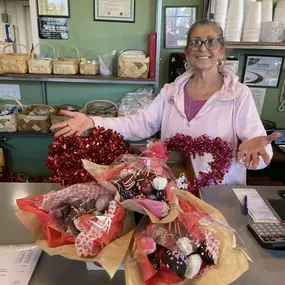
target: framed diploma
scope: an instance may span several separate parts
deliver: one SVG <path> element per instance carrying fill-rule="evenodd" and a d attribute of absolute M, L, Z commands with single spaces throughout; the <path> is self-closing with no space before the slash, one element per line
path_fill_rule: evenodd
<path fill-rule="evenodd" d="M 96 21 L 100 21 L 123 22 L 127 22 L 134 23 L 135 21 L 135 1 L 137 0 L 94 0 L 94 20 Z"/>
<path fill-rule="evenodd" d="M 243 79 L 243 83 L 249 86 L 256 87 L 277 87 L 279 83 L 284 58 L 280 56 L 281 57 L 275 56 L 268 56 L 250 55 L 246 55 L 246 62 L 244 74 Z"/>
<path fill-rule="evenodd" d="M 62 17 L 69 18 L 70 16 L 70 7 L 69 0 L 37 0 L 37 4 L 38 16 L 43 17 Z"/>

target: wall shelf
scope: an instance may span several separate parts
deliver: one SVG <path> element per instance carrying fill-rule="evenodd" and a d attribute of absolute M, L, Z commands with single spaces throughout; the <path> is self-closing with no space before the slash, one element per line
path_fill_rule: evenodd
<path fill-rule="evenodd" d="M 123 84 L 128 85 L 126 84 L 135 85 L 139 84 L 148 85 L 152 85 L 156 83 L 156 80 L 148 78 L 146 79 L 135 79 L 129 78 L 109 77 L 95 76 L 81 75 L 54 75 L 32 74 L 0 74 L 0 80 L 15 81 L 32 81 L 49 82 L 53 82 L 84 83 L 107 84 Z"/>
<path fill-rule="evenodd" d="M 285 43 L 279 43 L 261 42 L 225 42 L 226 47 L 230 49 L 251 49 L 268 50 L 266 49 L 275 50 L 285 50 Z"/>

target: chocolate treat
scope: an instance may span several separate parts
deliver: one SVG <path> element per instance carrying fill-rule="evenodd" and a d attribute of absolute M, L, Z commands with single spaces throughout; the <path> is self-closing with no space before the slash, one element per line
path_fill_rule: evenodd
<path fill-rule="evenodd" d="M 116 188 L 118 192 L 125 190 L 124 189 L 124 188 L 121 181 L 119 180 L 115 180 L 117 181 L 113 181 L 112 183 Z"/>
<path fill-rule="evenodd" d="M 166 188 L 167 184 L 167 178 L 159 177 L 157 177 L 153 179 L 152 184 L 153 188 L 157 190 L 164 190 Z"/>
<path fill-rule="evenodd" d="M 163 254 L 162 258 L 162 262 L 166 268 L 167 268 L 176 274 L 180 277 L 183 278 L 185 275 L 187 263 L 187 258 L 182 252 L 176 251 L 172 251 L 168 250 Z"/>
<path fill-rule="evenodd" d="M 149 195 L 153 192 L 153 188 L 150 179 L 142 174 L 141 174 L 136 177 L 136 185 L 139 192 L 145 195 Z"/>
<path fill-rule="evenodd" d="M 198 253 L 201 257 L 204 262 L 208 265 L 213 265 L 214 263 L 214 261 L 210 255 L 206 245 L 205 243 L 202 243 L 200 247 L 198 249 Z"/>
<path fill-rule="evenodd" d="M 113 200 L 112 196 L 108 195 L 103 195 L 101 196 L 100 196 L 96 202 L 95 208 L 99 211 L 102 212 L 106 211 L 108 208 L 109 203 L 112 199 Z"/>
<path fill-rule="evenodd" d="M 193 247 L 191 243 L 190 239 L 189 239 L 185 237 L 181 237 L 183 238 L 179 238 L 176 243 L 178 250 L 187 256 L 188 256 L 193 253 Z"/>
<path fill-rule="evenodd" d="M 187 271 L 186 269 L 185 277 L 189 279 L 193 279 L 199 272 L 201 268 L 202 262 L 201 256 L 198 254 L 193 254 L 188 257 Z"/>
<path fill-rule="evenodd" d="M 166 191 L 164 190 L 157 190 L 159 191 L 154 191 L 156 192 L 155 195 L 157 200 L 160 201 L 165 201 L 166 199 Z"/>
<path fill-rule="evenodd" d="M 153 267 L 158 271 L 159 271 L 160 267 L 160 263 L 157 255 L 157 251 L 156 251 L 153 253 L 148 255 L 148 258 Z"/>
<path fill-rule="evenodd" d="M 125 189 L 128 190 L 136 188 L 136 180 L 134 176 L 135 175 L 130 174 L 126 175 L 123 179 L 122 177 L 122 183 Z"/>
<path fill-rule="evenodd" d="M 87 200 L 86 200 L 80 203 L 79 207 L 83 209 L 85 213 L 87 213 L 91 212 L 95 209 L 96 209 L 95 203 L 96 205 L 96 200 L 92 198 Z"/>
<path fill-rule="evenodd" d="M 132 198 L 135 199 L 146 199 L 146 196 L 143 194 L 141 193 L 136 195 Z"/>
<path fill-rule="evenodd" d="M 75 227 L 74 222 L 75 219 L 72 219 L 69 215 L 65 221 L 65 225 L 67 226 L 67 232 L 72 235 L 76 236 L 81 232 Z"/>

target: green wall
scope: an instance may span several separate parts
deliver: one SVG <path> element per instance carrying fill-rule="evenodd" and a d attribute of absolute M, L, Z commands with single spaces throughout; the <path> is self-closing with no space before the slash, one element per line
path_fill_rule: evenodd
<path fill-rule="evenodd" d="M 136 0 L 136 19 L 135 23 L 122 23 L 100 22 L 93 21 L 93 0 L 86 0 L 82 1 L 74 0 L 70 0 L 71 10 L 71 17 L 69 21 L 70 39 L 66 41 L 47 41 L 55 46 L 57 50 L 63 45 L 68 44 L 75 45 L 80 51 L 82 57 L 87 50 L 93 50 L 96 54 L 108 52 L 115 48 L 119 52 L 125 49 L 141 49 L 147 52 L 147 37 L 148 33 L 155 31 L 155 0 Z M 48 103 L 52 105 L 71 104 L 83 105 L 90 100 L 99 99 L 103 99 L 112 100 L 118 102 L 125 92 L 141 87 L 139 86 L 96 84 L 52 83 L 48 83 L 47 87 Z M 23 171 L 30 175 L 35 176 L 49 173 L 44 165 L 44 161 L 47 155 L 47 147 L 52 141 L 52 137 L 39 137 L 19 136 L 11 134 L 7 136 L 9 138 L 8 142 L 11 148 L 10 155 L 10 170 L 13 172 L 19 172 Z M 262 118 L 276 121 L 279 127 L 285 127 L 285 113 L 279 113 L 277 110 L 280 90 L 277 88 L 267 90 Z M 40 83 L 34 82 L 14 82 L 20 84 L 22 102 L 25 104 L 37 104 L 41 103 L 41 88 Z M 164 49 L 164 41 L 162 37 L 161 44 L 161 69 L 160 80 L 161 86 L 168 81 L 168 59 L 171 52 L 183 51 L 184 50 Z M 163 0 L 164 6 L 177 5 L 181 6 L 186 5 L 199 5 L 199 17 L 203 10 L 202 4 L 204 0 Z M 228 52 L 233 55 L 237 55 L 240 59 L 240 70 L 242 74 L 245 53 L 266 54 L 273 55 L 278 53 L 271 51 L 266 51 L 234 50 Z M 66 50 L 65 56 L 75 56 L 70 50 Z M 281 51 L 277 54 L 284 56 L 285 52 Z M 284 80 L 285 74 L 283 70 L 281 79 Z M 164 21 L 164 9 L 162 20 Z"/>

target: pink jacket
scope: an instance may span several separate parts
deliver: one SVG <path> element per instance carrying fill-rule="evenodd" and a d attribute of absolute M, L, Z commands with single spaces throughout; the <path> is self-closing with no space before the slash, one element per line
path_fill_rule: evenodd
<path fill-rule="evenodd" d="M 238 82 L 238 77 L 231 73 L 223 73 L 224 79 L 224 84 L 221 90 L 212 95 L 194 118 L 190 121 L 187 120 L 184 110 L 184 86 L 188 81 L 192 74 L 187 72 L 180 76 L 172 84 L 165 84 L 160 93 L 148 107 L 131 116 L 119 118 L 110 118 L 92 117 L 95 126 L 100 126 L 112 129 L 122 134 L 126 140 L 140 140 L 148 138 L 160 130 L 162 139 L 168 138 L 178 133 L 188 134 L 195 137 L 206 134 L 212 137 L 220 137 L 224 140 L 232 144 L 234 149 L 234 157 L 232 166 L 230 171 L 225 177 L 223 184 L 234 185 L 242 185 L 246 184 L 246 168 L 239 162 L 235 158 L 239 143 L 239 140 L 244 141 L 259 136 L 267 135 L 255 106 L 250 89 L 246 86 Z M 205 171 L 211 156 L 206 155 L 192 160 L 196 175 L 201 171 Z M 271 158 L 273 154 L 271 145 L 268 145 L 266 149 Z M 266 166 L 261 157 L 258 168 L 260 169 Z"/>

